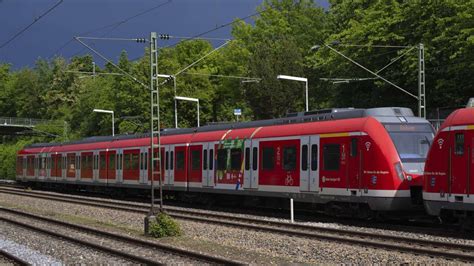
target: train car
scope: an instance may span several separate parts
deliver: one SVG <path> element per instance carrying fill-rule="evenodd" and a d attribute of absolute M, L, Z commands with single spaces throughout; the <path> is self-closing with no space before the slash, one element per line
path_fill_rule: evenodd
<path fill-rule="evenodd" d="M 425 173 L 423 189 L 423 197 L 426 210 L 428 214 L 438 216 L 446 220 L 461 218 L 468 218 L 472 223 L 474 212 L 474 108 L 463 108 L 455 111 L 449 115 L 439 130 L 429 151 L 425 167 Z"/>
<path fill-rule="evenodd" d="M 409 210 L 422 204 L 422 173 L 427 152 L 434 133 L 428 121 L 414 116 L 410 109 L 393 107 L 367 109 L 331 109 L 292 114 L 284 118 L 247 122 L 209 125 L 197 128 L 165 130 L 161 132 L 162 177 L 165 192 L 190 194 L 229 195 L 262 199 L 292 198 L 296 201 L 318 205 L 331 214 L 342 215 L 346 214 L 365 215 L 373 211 L 386 211 Z M 113 138 L 91 138 L 75 142 L 56 144 L 38 144 L 27 147 L 19 152 L 17 171 L 19 180 L 36 183 L 71 184 L 94 187 L 147 189 L 150 185 L 150 159 L 149 136 L 118 136 Z"/>

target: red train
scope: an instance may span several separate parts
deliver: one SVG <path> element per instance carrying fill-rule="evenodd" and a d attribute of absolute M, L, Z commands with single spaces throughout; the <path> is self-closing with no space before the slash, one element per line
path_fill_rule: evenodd
<path fill-rule="evenodd" d="M 328 211 L 338 214 L 364 214 L 367 210 L 378 211 L 408 210 L 422 204 L 422 174 L 427 153 L 434 134 L 433 128 L 428 121 L 414 116 L 411 110 L 406 108 L 388 107 L 368 109 L 332 109 L 293 114 L 283 118 L 250 122 L 210 125 L 198 128 L 163 130 L 161 139 L 162 173 L 165 193 L 196 193 L 236 195 L 255 198 L 293 198 L 297 201 L 322 205 Z M 92 137 L 81 141 L 58 144 L 36 144 L 25 148 L 18 153 L 17 166 L 17 179 L 27 182 L 102 187 L 121 189 L 126 188 L 148 189 L 150 185 L 149 154 L 149 137 L 143 136 Z"/>
<path fill-rule="evenodd" d="M 426 163 L 425 169 L 424 188 L 423 195 L 425 207 L 429 214 L 439 216 L 447 220 L 451 220 L 451 218 L 461 218 L 469 222 L 473 223 L 474 209 L 474 108 L 463 108 L 455 111 L 448 117 L 439 130 L 430 149 Z"/>

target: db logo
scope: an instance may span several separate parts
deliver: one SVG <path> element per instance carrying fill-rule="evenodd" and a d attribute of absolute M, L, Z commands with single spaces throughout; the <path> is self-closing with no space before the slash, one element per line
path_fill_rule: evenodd
<path fill-rule="evenodd" d="M 440 138 L 440 140 L 439 138 L 437 142 L 439 146 L 439 149 L 442 149 L 442 146 L 444 142 L 444 139 Z"/>
<path fill-rule="evenodd" d="M 365 145 L 367 151 L 369 151 L 371 146 L 371 142 L 366 142 Z"/>

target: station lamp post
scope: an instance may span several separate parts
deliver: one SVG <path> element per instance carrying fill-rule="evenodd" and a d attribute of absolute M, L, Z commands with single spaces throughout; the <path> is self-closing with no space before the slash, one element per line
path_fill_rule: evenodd
<path fill-rule="evenodd" d="M 107 113 L 112 115 L 112 136 L 116 135 L 113 133 L 115 133 L 114 126 L 114 111 L 110 110 L 97 109 L 93 109 L 93 112 L 102 113 Z"/>
<path fill-rule="evenodd" d="M 176 100 L 180 100 L 187 101 L 196 102 L 197 104 L 197 127 L 200 127 L 200 118 L 199 114 L 200 110 L 199 105 L 199 99 L 195 98 L 183 97 L 179 96 L 175 96 L 174 98 L 176 103 Z"/>
<path fill-rule="evenodd" d="M 295 81 L 305 82 L 305 98 L 306 112 L 310 111 L 309 110 L 308 103 L 308 82 L 307 78 L 299 77 L 284 75 L 278 75 L 277 78 L 278 79 L 292 80 Z"/>

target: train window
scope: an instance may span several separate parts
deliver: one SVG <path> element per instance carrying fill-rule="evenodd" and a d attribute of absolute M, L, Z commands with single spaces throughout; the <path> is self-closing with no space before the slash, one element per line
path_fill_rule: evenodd
<path fill-rule="evenodd" d="M 165 169 L 168 170 L 169 168 L 169 151 L 166 151 L 165 156 Z"/>
<path fill-rule="evenodd" d="M 351 157 L 355 157 L 357 156 L 358 142 L 357 138 L 352 138 L 351 141 L 351 148 L 350 155 Z"/>
<path fill-rule="evenodd" d="M 131 169 L 134 170 L 138 170 L 139 168 L 139 154 L 131 154 Z"/>
<path fill-rule="evenodd" d="M 213 170 L 214 160 L 214 151 L 212 148 L 209 152 L 209 170 Z"/>
<path fill-rule="evenodd" d="M 207 150 L 205 149 L 204 148 L 203 155 L 203 170 L 207 170 L 208 158 L 207 154 Z"/>
<path fill-rule="evenodd" d="M 464 153 L 464 134 L 462 133 L 456 133 L 455 136 L 455 154 L 458 155 L 462 156 Z"/>
<path fill-rule="evenodd" d="M 109 167 L 108 165 L 109 169 L 108 167 L 109 170 L 114 170 L 115 168 L 115 154 L 110 154 L 109 157 Z"/>
<path fill-rule="evenodd" d="M 144 152 L 146 153 L 143 153 L 144 158 L 143 163 L 143 170 L 149 169 L 148 168 L 148 152 Z M 158 169 L 158 165 L 157 164 L 155 168 Z M 154 157 L 157 158 L 158 158 L 158 156 Z M 158 162 L 157 160 L 156 162 Z M 158 152 L 157 153 L 158 155 Z"/>
<path fill-rule="evenodd" d="M 124 158 L 124 162 L 125 170 L 131 170 L 131 154 L 125 154 Z"/>
<path fill-rule="evenodd" d="M 100 170 L 105 170 L 106 168 L 106 161 L 105 154 L 101 154 L 100 157 Z"/>
<path fill-rule="evenodd" d="M 295 145 L 291 146 L 288 146 L 283 148 L 283 169 L 288 171 L 292 171 L 296 169 L 297 159 L 297 150 Z"/>
<path fill-rule="evenodd" d="M 185 160 L 184 151 L 177 151 L 176 154 L 176 169 L 179 170 L 184 170 Z"/>
<path fill-rule="evenodd" d="M 247 172 L 250 168 L 250 148 L 246 147 L 248 148 L 245 148 L 245 170 L 247 170 Z"/>
<path fill-rule="evenodd" d="M 144 158 L 143 157 L 143 153 L 140 153 L 140 170 L 143 170 L 143 162 L 144 164 L 143 160 Z"/>
<path fill-rule="evenodd" d="M 313 144 L 312 146 L 311 144 L 311 169 L 312 171 L 316 171 L 318 168 L 318 146 L 317 144 Z"/>
<path fill-rule="evenodd" d="M 227 149 L 219 149 L 217 152 L 217 170 L 226 170 L 227 166 Z"/>
<path fill-rule="evenodd" d="M 231 149 L 231 169 L 234 170 L 240 170 L 242 165 L 242 150 L 237 148 L 238 149 Z"/>
<path fill-rule="evenodd" d="M 256 147 L 253 148 L 252 163 L 252 168 L 255 172 L 258 168 L 258 148 Z"/>
<path fill-rule="evenodd" d="M 266 170 L 273 170 L 274 166 L 274 148 L 272 147 L 264 147 L 263 150 L 263 155 L 262 159 L 263 169 Z"/>
<path fill-rule="evenodd" d="M 302 171 L 307 171 L 308 165 L 308 145 L 303 145 L 302 148 L 301 167 Z"/>
<path fill-rule="evenodd" d="M 201 162 L 200 157 L 201 155 L 199 150 L 195 150 L 191 151 L 191 164 L 192 170 L 199 170 L 200 168 Z"/>
<path fill-rule="evenodd" d="M 340 145 L 338 144 L 326 144 L 323 149 L 324 169 L 330 171 L 332 171 L 339 170 L 340 166 Z"/>

